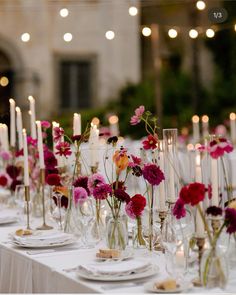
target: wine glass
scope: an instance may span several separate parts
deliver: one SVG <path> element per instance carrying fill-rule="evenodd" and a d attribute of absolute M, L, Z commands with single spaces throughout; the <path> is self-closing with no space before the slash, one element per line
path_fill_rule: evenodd
<path fill-rule="evenodd" d="M 63 196 L 65 199 L 65 197 L 61 192 L 56 190 L 52 187 L 50 195 L 50 211 L 52 219 L 57 223 L 58 227 L 59 230 L 63 230 L 63 228 L 66 212 L 66 207 L 63 201 Z"/>
<path fill-rule="evenodd" d="M 85 248 L 89 248 L 93 247 L 96 243 L 96 241 L 95 237 L 93 233 L 95 224 L 95 215 L 93 206 L 92 202 L 90 198 L 87 198 L 87 199 L 77 203 L 78 210 L 81 224 L 82 232 L 81 238 L 83 246 L 81 247 Z M 78 223 L 79 222 L 75 223 L 78 224 Z"/>

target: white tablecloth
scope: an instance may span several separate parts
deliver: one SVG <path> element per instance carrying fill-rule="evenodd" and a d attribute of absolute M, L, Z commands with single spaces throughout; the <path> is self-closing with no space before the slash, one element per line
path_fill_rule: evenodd
<path fill-rule="evenodd" d="M 130 282 L 98 282 L 85 280 L 78 278 L 75 272 L 65 272 L 64 269 L 73 268 L 80 264 L 93 261 L 96 253 L 96 249 L 78 249 L 77 244 L 64 248 L 57 248 L 55 252 L 32 255 L 28 254 L 29 249 L 25 249 L 13 247 L 9 242 L 9 233 L 13 232 L 17 229 L 22 228 L 22 225 L 16 224 L 6 226 L 0 226 L 0 292 L 3 293 L 106 293 L 145 293 L 143 284 L 135 286 L 130 285 Z M 163 254 L 156 252 L 149 257 L 144 253 L 138 251 L 134 254 L 138 256 L 142 255 L 160 267 L 160 271 L 155 277 L 145 279 L 144 282 L 155 278 L 159 280 L 167 276 L 165 269 L 165 262 Z M 236 291 L 236 269 L 230 271 L 229 283 L 223 293 Z M 189 291 L 192 293 L 206 293 L 206 290 L 199 288 L 194 288 Z M 221 289 L 214 289 L 209 291 L 213 293 L 223 292 Z"/>

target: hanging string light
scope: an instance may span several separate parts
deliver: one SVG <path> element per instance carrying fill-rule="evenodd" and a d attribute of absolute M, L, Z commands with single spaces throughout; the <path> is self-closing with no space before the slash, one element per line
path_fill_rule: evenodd
<path fill-rule="evenodd" d="M 169 29 L 168 32 L 169 37 L 172 38 L 176 38 L 178 34 L 177 30 L 173 29 Z"/>
<path fill-rule="evenodd" d="M 143 36 L 147 37 L 151 35 L 152 31 L 151 33 L 151 28 L 147 27 L 144 27 L 142 30 L 142 32 Z"/>
<path fill-rule="evenodd" d="M 213 29 L 207 29 L 206 32 L 206 36 L 209 38 L 213 38 L 215 35 L 215 33 Z"/>
<path fill-rule="evenodd" d="M 198 36 L 198 31 L 195 29 L 191 29 L 189 32 L 189 37 L 193 39 L 196 39 Z"/>
<path fill-rule="evenodd" d="M 66 8 L 62 8 L 60 11 L 60 16 L 64 18 L 68 16 L 69 14 L 69 10 Z"/>
<path fill-rule="evenodd" d="M 105 33 L 105 37 L 109 40 L 113 40 L 115 38 L 115 34 L 114 31 L 110 30 Z"/>
<path fill-rule="evenodd" d="M 138 10 L 137 7 L 133 6 L 132 6 L 130 7 L 129 8 L 129 15 L 132 16 L 136 16 L 138 14 Z"/>
<path fill-rule="evenodd" d="M 206 6 L 205 2 L 203 1 L 197 1 L 196 4 L 197 9 L 200 10 L 204 10 Z"/>

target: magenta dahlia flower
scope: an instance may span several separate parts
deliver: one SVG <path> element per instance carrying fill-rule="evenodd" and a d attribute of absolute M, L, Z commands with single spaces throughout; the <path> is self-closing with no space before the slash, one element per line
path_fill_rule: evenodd
<path fill-rule="evenodd" d="M 149 164 L 145 164 L 142 170 L 143 175 L 144 179 L 148 181 L 151 185 L 159 185 L 165 178 L 163 173 L 159 166 L 156 166 L 158 165 L 151 163 L 147 163 Z"/>

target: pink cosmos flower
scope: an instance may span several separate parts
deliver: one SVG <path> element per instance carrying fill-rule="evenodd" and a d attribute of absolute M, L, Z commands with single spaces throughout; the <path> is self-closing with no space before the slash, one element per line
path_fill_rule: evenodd
<path fill-rule="evenodd" d="M 54 127 L 53 130 L 53 134 L 54 132 L 53 139 L 55 143 L 56 141 L 56 143 L 61 141 L 61 137 L 64 135 L 64 131 L 63 128 L 59 127 Z"/>
<path fill-rule="evenodd" d="M 55 153 L 61 156 L 65 156 L 66 157 L 71 155 L 72 154 L 70 146 L 71 145 L 67 142 L 61 142 L 56 145 L 56 149 L 59 150 Z"/>
<path fill-rule="evenodd" d="M 91 175 L 88 180 L 88 188 L 91 193 L 93 193 L 93 189 L 98 186 L 104 184 L 105 184 L 105 180 L 103 176 L 101 174 L 97 173 L 96 173 L 92 175 Z"/>
<path fill-rule="evenodd" d="M 7 161 L 11 159 L 11 154 L 9 152 L 5 151 L 1 151 L 0 153 L 0 157 L 5 161 Z"/>
<path fill-rule="evenodd" d="M 177 219 L 181 219 L 181 218 L 186 216 L 185 204 L 183 200 L 180 198 L 178 198 L 174 206 L 173 210 L 173 214 Z"/>
<path fill-rule="evenodd" d="M 88 197 L 87 191 L 84 188 L 80 187 L 76 187 L 74 190 L 74 200 L 76 204 L 79 203 L 83 203 Z"/>
<path fill-rule="evenodd" d="M 41 127 L 47 129 L 51 127 L 51 123 L 47 121 L 41 121 Z"/>
<path fill-rule="evenodd" d="M 223 138 L 219 138 L 216 140 L 212 140 L 209 145 L 208 149 L 209 149 L 210 156 L 215 159 L 216 159 L 224 155 L 225 151 L 227 153 L 229 153 L 233 151 L 233 145 L 227 139 Z"/>
<path fill-rule="evenodd" d="M 132 116 L 130 122 L 131 125 L 137 125 L 141 120 L 141 118 L 145 110 L 145 107 L 142 105 L 138 107 L 135 111 L 135 115 Z"/>

